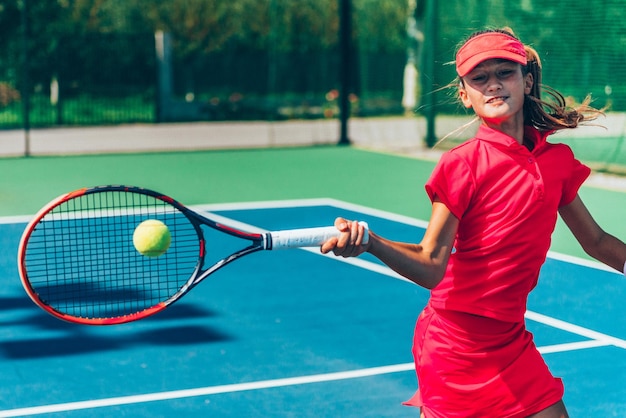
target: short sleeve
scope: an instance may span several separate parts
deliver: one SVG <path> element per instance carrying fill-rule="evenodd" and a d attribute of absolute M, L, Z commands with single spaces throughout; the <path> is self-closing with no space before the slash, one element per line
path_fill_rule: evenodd
<path fill-rule="evenodd" d="M 579 160 L 575 159 L 573 153 L 569 147 L 567 147 L 572 162 L 570 172 L 564 183 L 562 197 L 558 207 L 564 206 L 572 202 L 576 196 L 580 188 L 591 172 L 590 168 L 580 162 Z"/>
<path fill-rule="evenodd" d="M 462 218 L 470 204 L 475 190 L 475 178 L 467 162 L 458 155 L 453 152 L 446 152 L 442 156 L 425 185 L 426 191 L 432 202 L 436 197 L 443 202 L 446 206 L 458 219 Z"/>

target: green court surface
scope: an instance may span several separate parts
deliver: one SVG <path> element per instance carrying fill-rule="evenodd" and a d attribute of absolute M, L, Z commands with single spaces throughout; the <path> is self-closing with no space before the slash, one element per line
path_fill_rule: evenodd
<path fill-rule="evenodd" d="M 373 152 L 351 147 L 320 146 L 316 147 L 157 153 L 96 155 L 82 156 L 14 158 L 0 159 L 0 216 L 30 215 L 56 196 L 78 188 L 106 184 L 123 184 L 150 188 L 171 196 L 185 204 L 240 202 L 329 197 L 424 220 L 429 218 L 430 205 L 423 186 L 434 166 L 434 162 L 404 156 Z M 602 188 L 584 186 L 580 193 L 592 213 L 603 227 L 616 236 L 626 239 L 626 223 L 623 218 L 626 205 L 626 193 Z M 553 238 L 553 251 L 577 256 L 586 257 L 560 220 Z"/>

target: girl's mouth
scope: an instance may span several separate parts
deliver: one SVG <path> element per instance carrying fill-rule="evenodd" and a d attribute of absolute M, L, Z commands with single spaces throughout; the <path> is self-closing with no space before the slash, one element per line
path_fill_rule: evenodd
<path fill-rule="evenodd" d="M 490 104 L 491 104 L 495 102 L 501 102 L 505 101 L 508 97 L 509 96 L 497 96 L 491 98 L 485 103 Z"/>

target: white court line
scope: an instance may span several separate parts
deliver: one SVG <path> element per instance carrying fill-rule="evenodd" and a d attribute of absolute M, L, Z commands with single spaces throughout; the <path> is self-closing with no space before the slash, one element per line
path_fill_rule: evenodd
<path fill-rule="evenodd" d="M 4 216 L 0 217 L 0 224 L 9 224 L 22 223 L 26 223 L 30 222 L 30 220 L 34 218 L 34 215 L 19 215 L 17 216 Z"/>
<path fill-rule="evenodd" d="M 548 346 L 538 347 L 538 351 L 542 354 L 546 354 L 564 352 L 577 350 L 591 348 L 601 347 L 611 345 L 607 342 L 598 340 L 589 340 L 585 341 L 575 342 L 569 343 L 557 344 Z"/>
<path fill-rule="evenodd" d="M 414 370 L 413 363 L 370 368 L 351 371 L 322 374 L 235 384 L 208 387 L 128 396 L 82 401 L 0 411 L 0 417 L 16 417 L 57 412 L 63 412 L 94 408 L 115 406 L 148 402 L 219 394 L 281 387 L 367 377 L 385 374 Z"/>
<path fill-rule="evenodd" d="M 599 341 L 619 348 L 626 349 L 626 340 L 611 336 L 595 331 L 567 322 L 548 316 L 531 311 L 527 311 L 525 315 L 526 318 L 546 325 L 573 333 L 590 339 Z"/>
<path fill-rule="evenodd" d="M 576 344 L 588 344 L 588 347 L 612 345 L 626 350 L 626 340 L 615 337 L 595 331 L 564 321 L 545 315 L 531 311 L 526 311 L 525 316 L 527 319 L 547 325 L 551 327 L 559 329 L 596 341 L 598 343 L 591 342 L 573 343 Z M 357 258 L 351 258 L 345 259 L 328 254 L 326 255 L 320 253 L 318 249 L 308 248 L 304 250 L 340 261 L 396 279 L 411 282 L 407 279 L 399 275 L 387 267 L 383 265 Z M 559 346 L 567 347 L 572 344 L 563 344 Z"/>
<path fill-rule="evenodd" d="M 380 210 L 370 208 L 333 199 L 308 199 L 306 200 L 296 200 L 265 202 L 249 202 L 244 205 L 250 209 L 259 208 L 280 208 L 327 205 L 382 218 L 422 228 L 427 227 L 427 222 L 404 216 Z M 575 343 L 578 344 L 587 344 L 588 347 L 610 345 L 626 349 L 626 340 L 611 336 L 531 311 L 526 311 L 525 318 L 597 341 L 597 343 L 593 342 Z M 409 280 L 401 276 L 386 266 L 358 258 L 344 258 L 321 254 L 317 248 L 303 248 L 307 251 L 343 262 L 371 271 L 397 279 L 409 282 Z M 591 268 L 602 270 L 615 271 L 600 263 L 562 254 L 550 252 L 547 257 Z M 236 204 L 221 204 L 217 205 L 206 205 L 194 207 L 195 210 L 217 211 L 222 210 L 242 209 Z M 260 229 L 238 221 L 235 226 L 245 229 Z M 222 219 L 226 223 L 228 219 Z M 624 277 L 616 272 L 620 277 Z"/>
<path fill-rule="evenodd" d="M 414 371 L 414 363 L 405 363 L 350 371 L 270 380 L 155 393 L 57 404 L 0 411 L 0 417 L 16 417 L 78 410 L 166 400 L 272 388 L 350 379 L 400 372 Z M 289 207 L 329 205 L 424 228 L 427 222 L 387 212 L 377 210 L 332 199 L 309 199 L 302 200 L 263 202 L 253 202 L 242 204 L 197 205 L 191 208 L 201 211 L 217 211 L 234 209 L 283 208 Z M 626 350 L 626 341 L 617 338 L 531 311 L 527 311 L 525 318 L 582 336 L 591 340 L 585 341 L 552 345 L 537 348 L 543 354 L 555 353 L 613 345 Z M 321 255 L 319 249 L 305 249 L 319 255 L 324 256 L 400 280 L 408 281 L 385 266 L 356 258 L 345 259 L 328 255 Z M 595 262 L 550 252 L 548 257 L 599 269 L 606 270 L 605 266 Z M 27 222 L 31 217 L 22 216 L 20 217 L 1 217 L 0 223 Z M 233 225 L 259 231 L 258 227 L 231 220 L 223 219 Z"/>
<path fill-rule="evenodd" d="M 268 389 L 289 386 L 310 384 L 368 377 L 394 373 L 414 371 L 414 363 L 400 364 L 340 372 L 268 380 L 244 383 L 214 386 L 199 388 L 109 398 L 85 401 L 72 402 L 0 411 L 0 417 L 18 417 L 61 412 L 125 405 L 212 395 L 227 393 Z M 538 348 L 542 354 L 570 351 L 608 345 L 600 341 L 584 341 L 586 342 L 571 343 L 548 346 Z"/>
<path fill-rule="evenodd" d="M 189 206 L 194 210 L 211 212 L 216 211 L 255 209 L 289 208 L 313 206 L 333 206 L 338 208 L 361 213 L 405 224 L 422 228 L 427 228 L 428 222 L 426 221 L 382 210 L 372 208 L 331 198 L 313 198 L 311 199 L 268 201 L 258 201 L 238 203 L 208 204 Z M 548 258 L 583 266 L 607 271 L 623 276 L 611 268 L 599 262 L 550 251 L 548 254 Z M 332 218 L 329 222 L 333 222 Z"/>

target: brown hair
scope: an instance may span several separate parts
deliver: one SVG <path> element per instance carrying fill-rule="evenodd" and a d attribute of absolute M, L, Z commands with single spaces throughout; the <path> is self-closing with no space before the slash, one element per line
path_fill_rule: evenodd
<path fill-rule="evenodd" d="M 550 131 L 575 128 L 581 123 L 594 120 L 604 112 L 590 106 L 591 96 L 587 96 L 580 105 L 569 106 L 564 96 L 558 91 L 548 86 L 542 84 L 542 66 L 540 58 L 536 50 L 528 45 L 524 45 L 527 58 L 527 65 L 522 67 L 523 74 L 532 74 L 534 82 L 530 93 L 524 97 L 524 123 L 534 127 L 541 131 Z M 518 39 L 510 28 L 506 27 L 501 29 L 492 29 L 475 32 L 468 39 L 484 33 L 493 32 L 505 33 Z M 549 96 L 548 100 L 541 99 L 542 92 Z"/>

